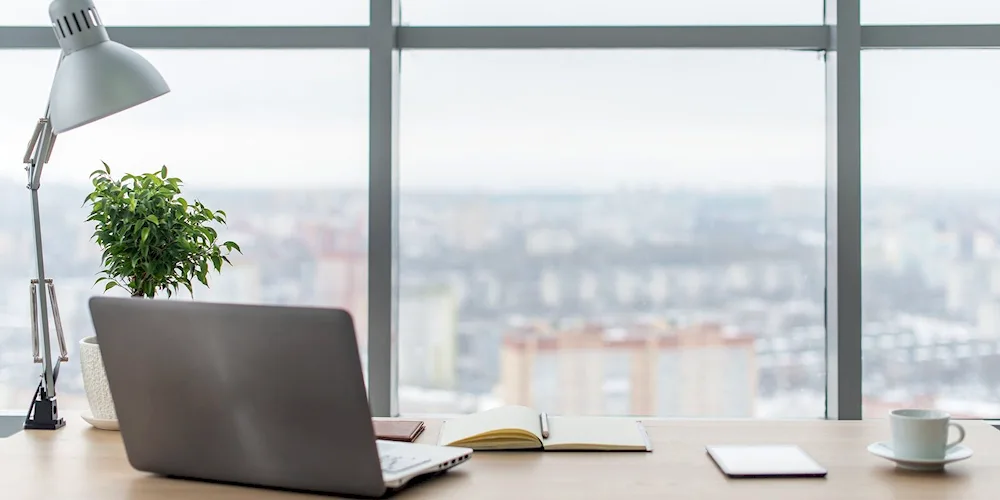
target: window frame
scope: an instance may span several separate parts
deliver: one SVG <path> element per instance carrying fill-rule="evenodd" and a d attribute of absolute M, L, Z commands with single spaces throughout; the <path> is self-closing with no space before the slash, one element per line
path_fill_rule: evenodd
<path fill-rule="evenodd" d="M 400 25 L 400 0 L 370 0 L 370 21 L 368 26 L 344 26 L 108 27 L 112 39 L 137 49 L 362 49 L 369 50 L 369 192 L 368 309 L 369 320 L 368 371 L 370 405 L 375 416 L 398 416 L 398 356 L 397 331 L 398 303 L 399 122 L 400 50 L 478 49 L 762 49 L 813 51 L 824 58 L 826 71 L 826 197 L 827 209 L 826 332 L 827 388 L 826 415 L 828 419 L 853 420 L 862 419 L 861 152 L 860 51 L 868 49 L 1000 48 L 999 25 L 860 25 L 860 0 L 825 0 L 824 24 L 795 26 L 782 25 L 708 26 L 479 26 L 420 27 Z M 50 49 L 59 47 L 49 26 L 0 26 L 0 50 Z"/>

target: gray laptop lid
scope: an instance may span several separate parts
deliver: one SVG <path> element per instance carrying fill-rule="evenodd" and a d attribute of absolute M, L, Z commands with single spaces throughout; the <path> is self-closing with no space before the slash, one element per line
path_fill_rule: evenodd
<path fill-rule="evenodd" d="M 138 470 L 167 475 L 295 489 L 358 495 L 380 495 L 385 491 L 352 319 L 346 310 L 221 304 L 180 301 L 95 297 L 90 300 L 90 308 L 129 461 Z"/>

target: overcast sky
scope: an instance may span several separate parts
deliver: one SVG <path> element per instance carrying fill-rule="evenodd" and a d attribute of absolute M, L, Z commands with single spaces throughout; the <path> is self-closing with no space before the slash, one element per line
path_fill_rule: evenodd
<path fill-rule="evenodd" d="M 402 65 L 402 188 L 551 188 L 598 189 L 616 186 L 721 187 L 823 184 L 824 114 L 824 64 L 817 53 L 782 51 L 404 51 Z M 44 179 L 81 184 L 103 158 L 120 172 L 149 171 L 164 163 L 193 186 L 365 186 L 367 177 L 367 56 L 366 51 L 143 51 L 173 87 L 170 95 L 62 136 Z M 995 146 L 1000 126 L 1000 53 L 988 51 L 886 51 L 865 53 L 863 60 L 864 162 L 866 185 L 977 187 L 1000 187 Z M 615 0 L 404 0 L 403 17 L 408 24 L 805 24 L 821 22 L 821 0 Z M 366 0 L 241 0 L 99 0 L 97 4 L 107 24 L 366 24 Z M 0 161 L 8 160 L 0 176 L 23 181 L 19 160 L 36 119 L 42 111 L 58 54 L 54 51 L 0 51 L 0 66 L 7 77 L 0 84 Z M 868 0 L 864 7 L 866 23 L 1000 22 L 1000 1 Z M 0 18 L 0 24 L 47 24 L 45 0 L 13 0 L 13 19 Z"/>

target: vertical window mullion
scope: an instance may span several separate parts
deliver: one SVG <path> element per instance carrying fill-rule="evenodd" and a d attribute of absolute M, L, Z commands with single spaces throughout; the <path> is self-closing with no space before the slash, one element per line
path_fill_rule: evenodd
<path fill-rule="evenodd" d="M 369 52 L 369 216 L 368 277 L 368 364 L 369 400 L 373 416 L 398 416 L 398 345 L 397 341 L 398 291 L 398 169 L 399 51 L 396 45 L 396 28 L 399 23 L 399 0 L 371 0 Z"/>
<path fill-rule="evenodd" d="M 826 22 L 830 31 L 830 45 L 826 54 L 827 174 L 826 178 L 827 258 L 826 302 L 827 366 L 827 419 L 854 420 L 862 418 L 861 273 L 860 55 L 860 0 L 827 0 Z"/>

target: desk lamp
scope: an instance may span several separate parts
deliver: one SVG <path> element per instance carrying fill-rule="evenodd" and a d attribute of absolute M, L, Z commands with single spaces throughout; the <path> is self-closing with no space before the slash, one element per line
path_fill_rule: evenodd
<path fill-rule="evenodd" d="M 92 0 L 53 0 L 49 7 L 49 15 L 61 52 L 44 117 L 38 121 L 24 157 L 31 199 L 36 260 L 36 279 L 31 279 L 32 335 L 34 362 L 43 364 L 43 373 L 24 423 L 26 429 L 58 429 L 66 424 L 58 413 L 55 384 L 61 362 L 69 360 L 52 282 L 45 277 L 38 193 L 43 165 L 49 160 L 57 135 L 109 116 L 170 92 L 169 87 L 156 69 L 144 58 L 129 48 L 111 40 Z M 60 354 L 54 366 L 51 360 L 47 291 L 50 295 Z M 43 353 L 39 353 L 39 322 Z"/>

